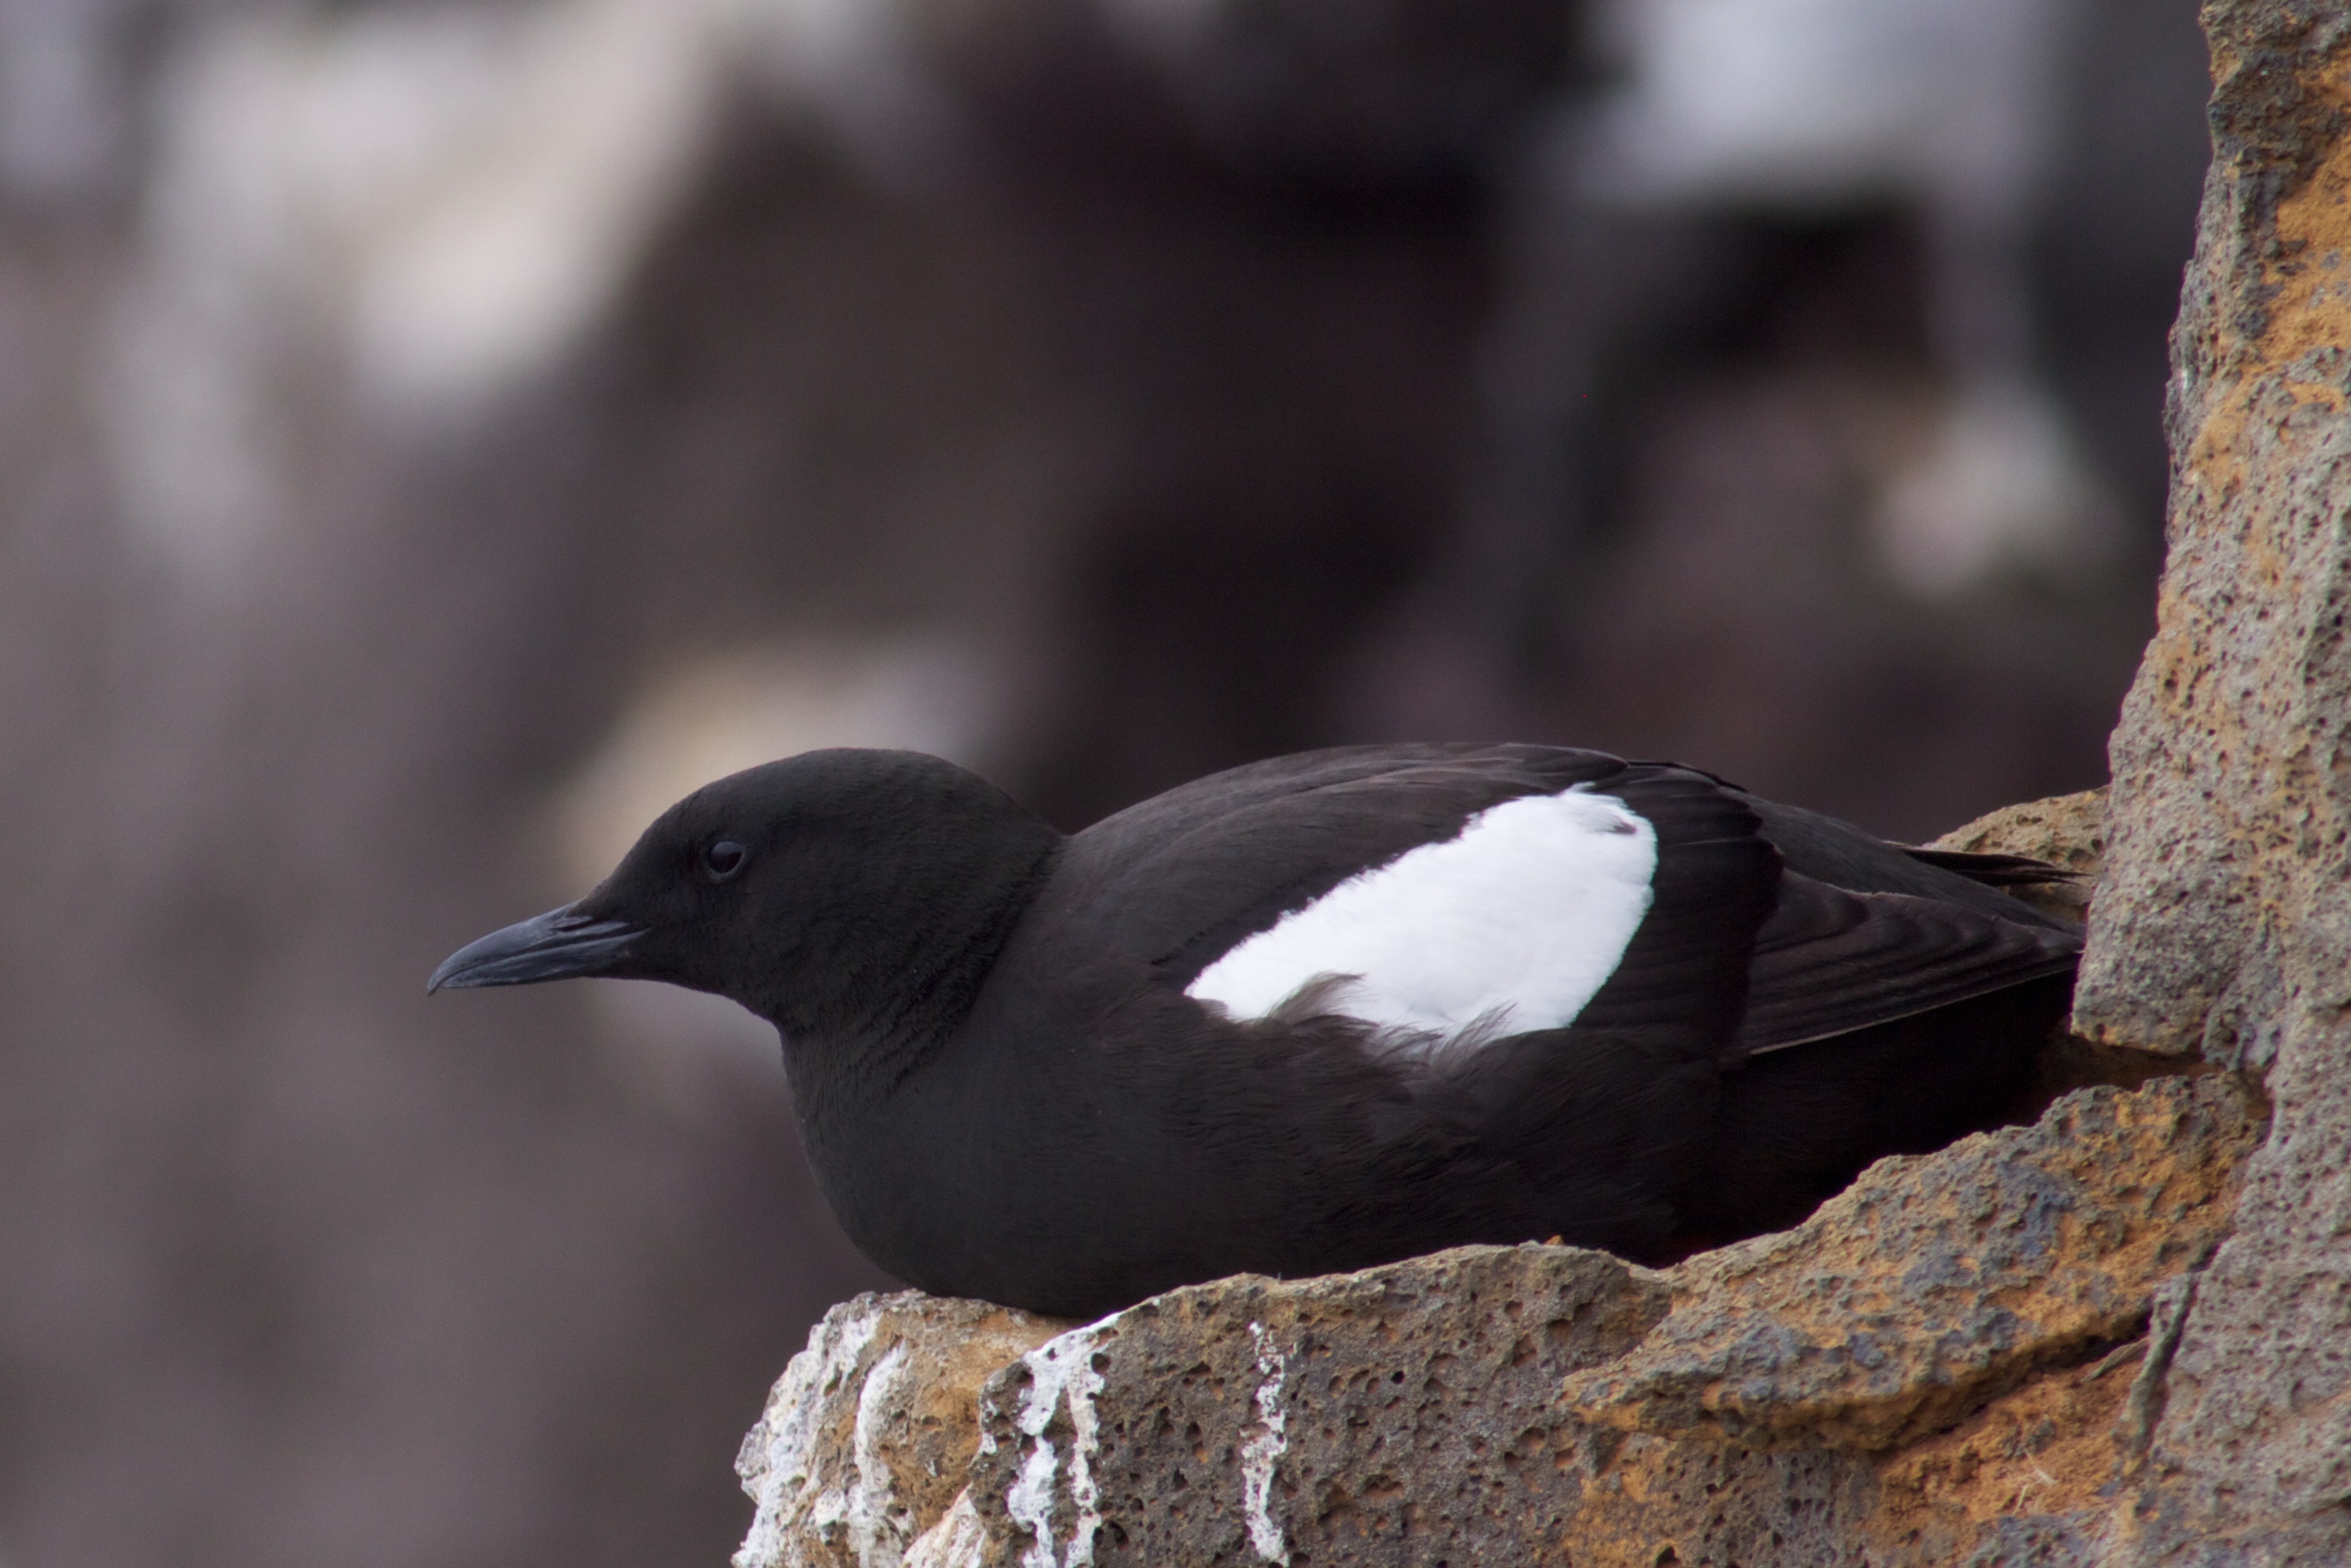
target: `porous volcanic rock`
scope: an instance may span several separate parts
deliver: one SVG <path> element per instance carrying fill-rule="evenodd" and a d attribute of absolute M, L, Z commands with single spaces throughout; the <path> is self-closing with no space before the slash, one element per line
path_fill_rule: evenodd
<path fill-rule="evenodd" d="M 1170 1292 L 1045 1345 L 992 1378 L 981 1394 L 986 1436 L 973 1470 L 973 1501 L 993 1537 L 1023 1561 L 1158 1563 L 1325 1560 L 1528 1561 L 1556 1542 L 1597 1456 L 1583 1451 L 1593 1437 L 1558 1396 L 1562 1376 L 1625 1354 L 1667 1312 L 1670 1291 L 1661 1277 L 1591 1250 L 1532 1246 L 1465 1248 L 1360 1273 L 1289 1282 L 1248 1276 Z"/>
<path fill-rule="evenodd" d="M 2157 1283 L 2203 1264 L 2221 1239 L 2234 1203 L 2236 1169 L 2252 1148 L 2260 1112 L 2237 1085 L 2220 1080 L 2198 1088 L 2173 1077 L 2136 1093 L 2099 1087 L 2066 1096 L 2037 1125 L 1976 1135 L 1932 1156 L 1884 1159 L 1799 1228 L 1697 1256 L 1672 1270 L 1675 1310 L 1630 1355 L 1567 1381 L 1564 1395 L 1590 1418 L 1662 1435 L 1698 1434 L 1753 1448 L 1795 1446 L 1879 1451 L 1932 1434 L 2050 1364 L 2074 1364 L 2142 1333 Z"/>
<path fill-rule="evenodd" d="M 908 1291 L 887 1295 L 866 1294 L 836 1307 L 812 1330 L 808 1348 L 792 1360 L 741 1448 L 736 1469 L 758 1507 L 752 1529 L 734 1561 L 742 1568 L 848 1568 L 902 1562 L 914 1543 L 950 1514 L 979 1437 L 976 1389 L 994 1371 L 1069 1327 L 1067 1323 L 977 1301 L 934 1298 Z"/>
<path fill-rule="evenodd" d="M 1035 1318 L 996 1327 L 1001 1362 L 889 1346 L 949 1344 L 996 1311 L 975 1303 L 870 1297 L 836 1312 L 787 1375 L 745 1459 L 769 1499 L 737 1568 L 810 1563 L 969 1568 L 981 1564 L 1560 1562 L 1590 1564 L 1931 1563 L 2082 1551 L 2112 1533 L 2117 1492 L 2143 1446 L 2147 1402 L 2134 1392 L 2170 1353 L 2138 1337 L 2227 1231 L 2239 1163 L 2258 1138 L 2262 1107 L 2231 1077 L 2219 1075 L 2071 1093 L 2033 1125 L 1975 1136 L 1937 1155 L 1883 1161 L 1802 1227 L 1653 1271 L 1564 1246 L 1469 1247 L 1350 1275 L 1290 1282 L 1247 1276 L 1177 1291 L 1050 1339 Z M 944 1435 L 928 1448 L 883 1435 L 915 1379 Z"/>
<path fill-rule="evenodd" d="M 2200 1055 L 2260 1080 L 2276 1106 L 2273 1134 L 2249 1165 L 2235 1232 L 2176 1309 L 2176 1346 L 2144 1412 L 2149 1454 L 2130 1530 L 2110 1560 L 2128 1563 L 2351 1563 L 2351 8 L 2320 0 L 2213 0 L 2202 12 L 2213 56 L 2213 157 L 2175 341 L 2168 424 L 2175 475 L 2158 625 L 2112 740 L 2112 845 L 2076 997 L 2075 1029 L 2092 1038 Z"/>

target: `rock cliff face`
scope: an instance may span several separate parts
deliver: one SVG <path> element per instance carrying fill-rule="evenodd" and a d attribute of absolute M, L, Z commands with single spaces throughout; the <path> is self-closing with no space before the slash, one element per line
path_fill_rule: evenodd
<path fill-rule="evenodd" d="M 2238 1224 L 2186 1305 L 2126 1562 L 2351 1562 L 2351 517 L 2345 462 L 2351 445 L 2351 11 L 2310 0 L 2223 0 L 2204 11 L 2213 55 L 2215 153 L 2176 338 L 2168 428 L 2175 474 L 2158 625 L 2113 739 L 2112 847 L 2076 1005 L 2076 1029 L 2099 1040 L 2159 1047 L 2244 1071 L 2275 1098 L 2275 1129 L 2249 1165 Z"/>
<path fill-rule="evenodd" d="M 1332 1280 L 1236 1279 L 1176 1291 L 1083 1327 L 904 1294 L 836 1308 L 781 1383 L 741 1462 L 761 1511 L 737 1565 L 1562 1562 L 1579 1565 L 2321 1563 L 2351 1561 L 2351 12 L 2313 0 L 2219 0 L 2204 13 L 2213 46 L 2215 158 L 2175 350 L 2173 514 L 2159 627 L 2113 742 L 2114 792 L 2011 809 L 1950 836 L 1953 847 L 2018 850 L 2097 873 L 2074 1045 L 2053 1052 L 2059 1080 L 2109 1079 L 2060 1096 L 2036 1122 L 1877 1166 L 1801 1227 L 1650 1271 L 1576 1249 L 1476 1247 Z"/>

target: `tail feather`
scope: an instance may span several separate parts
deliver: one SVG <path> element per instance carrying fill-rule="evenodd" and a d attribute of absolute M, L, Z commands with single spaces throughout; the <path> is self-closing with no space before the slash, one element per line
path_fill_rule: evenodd
<path fill-rule="evenodd" d="M 1922 863 L 1956 873 L 1984 886 L 2001 888 L 2078 883 L 2082 873 L 2032 857 L 2012 854 L 1964 852 L 1903 846 L 1905 854 Z"/>

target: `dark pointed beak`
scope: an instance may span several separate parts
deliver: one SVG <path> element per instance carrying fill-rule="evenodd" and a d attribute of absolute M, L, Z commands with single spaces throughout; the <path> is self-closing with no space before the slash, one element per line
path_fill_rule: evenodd
<path fill-rule="evenodd" d="M 644 929 L 624 921 L 597 918 L 575 913 L 575 906 L 567 905 L 492 933 L 453 953 L 430 977 L 427 991 L 525 984 L 601 973 L 625 953 Z"/>

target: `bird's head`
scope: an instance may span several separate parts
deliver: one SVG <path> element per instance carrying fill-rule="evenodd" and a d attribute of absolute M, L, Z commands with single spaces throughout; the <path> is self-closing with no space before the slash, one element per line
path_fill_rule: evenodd
<path fill-rule="evenodd" d="M 600 886 L 578 901 L 483 936 L 455 953 L 431 976 L 428 989 L 517 985 L 580 976 L 655 979 L 728 997 L 791 1031 L 857 1030 L 938 988 L 942 968 L 968 967 L 975 941 L 987 946 L 986 960 L 1041 875 L 1061 836 L 979 778 L 935 758 L 910 752 L 843 749 L 810 752 L 735 774 L 696 790 L 657 818 Z"/>

